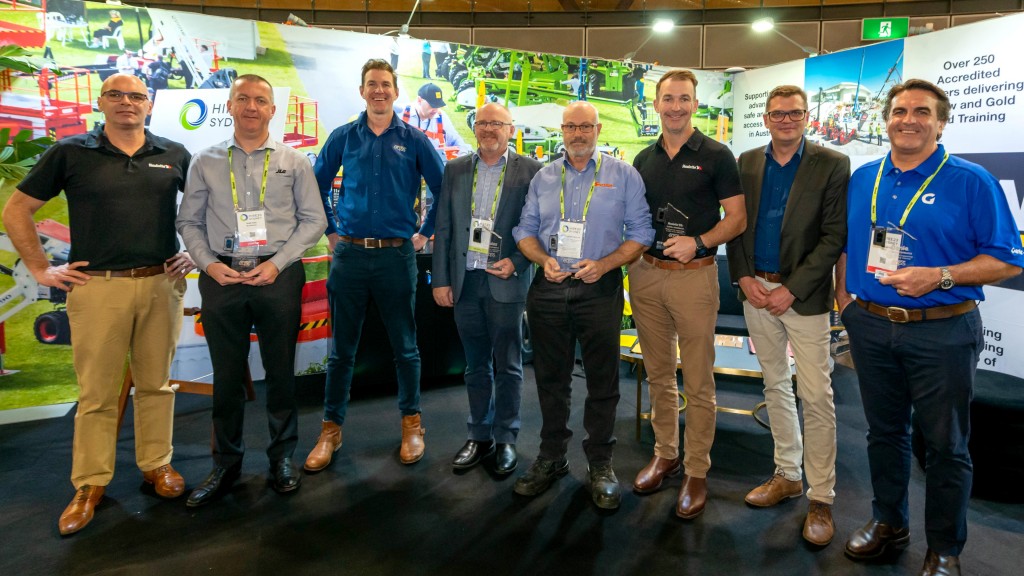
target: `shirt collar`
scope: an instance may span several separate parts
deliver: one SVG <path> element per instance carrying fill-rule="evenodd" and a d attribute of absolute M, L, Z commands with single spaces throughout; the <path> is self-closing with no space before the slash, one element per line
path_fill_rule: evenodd
<path fill-rule="evenodd" d="M 806 139 L 802 137 L 800 144 L 798 148 L 793 157 L 793 158 L 798 160 L 802 158 L 804 152 Z M 769 142 L 765 149 L 765 154 L 767 158 L 774 160 L 773 153 L 773 143 Z"/>
<path fill-rule="evenodd" d="M 939 143 L 936 150 L 925 160 L 917 166 L 904 172 L 915 172 L 929 175 L 936 171 L 946 153 L 943 145 Z M 889 174 L 896 169 L 891 159 L 891 151 L 884 159 L 886 168 L 884 173 Z"/>
<path fill-rule="evenodd" d="M 509 151 L 506 145 L 506 150 L 499 159 L 495 166 L 499 166 L 503 163 L 507 163 Z M 474 164 L 479 164 L 482 160 L 479 153 L 479 149 L 473 152 Z M 487 166 L 486 163 L 483 165 Z"/>
<path fill-rule="evenodd" d="M 277 146 L 273 138 L 268 135 L 267 139 L 253 151 L 266 149 L 275 150 Z M 241 150 L 243 149 L 237 142 L 233 135 L 232 138 L 227 141 L 227 147 L 233 147 Z"/>
<path fill-rule="evenodd" d="M 105 124 L 99 124 L 88 134 L 82 146 L 93 149 L 106 148 L 112 151 L 121 152 L 112 144 L 111 144 L 104 131 Z M 147 129 L 144 130 L 145 140 L 143 145 L 136 153 L 136 155 L 154 149 L 161 151 L 166 150 Z"/>
<path fill-rule="evenodd" d="M 597 161 L 601 153 L 596 147 L 584 170 L 585 171 L 593 165 L 596 170 Z M 568 150 L 566 149 L 563 153 L 562 161 L 564 166 L 568 166 L 570 168 L 575 171 L 576 169 L 569 160 L 568 155 Z"/>
<path fill-rule="evenodd" d="M 684 144 L 682 145 L 691 149 L 695 152 L 699 150 L 703 142 L 704 136 L 698 128 L 694 126 L 694 131 Z M 665 150 L 663 143 L 664 133 L 662 133 L 658 138 L 657 142 L 658 148 L 664 152 Z"/>

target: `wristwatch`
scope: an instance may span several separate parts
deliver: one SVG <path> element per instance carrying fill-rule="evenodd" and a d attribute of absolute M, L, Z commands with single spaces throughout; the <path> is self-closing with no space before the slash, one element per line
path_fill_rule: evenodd
<path fill-rule="evenodd" d="M 955 282 L 948 267 L 943 267 L 940 269 L 941 273 L 941 278 L 938 287 L 944 290 L 949 290 L 955 286 Z"/>
<path fill-rule="evenodd" d="M 695 258 L 703 258 L 711 254 L 710 252 L 701 239 L 700 235 L 696 235 L 694 238 L 696 246 Z"/>

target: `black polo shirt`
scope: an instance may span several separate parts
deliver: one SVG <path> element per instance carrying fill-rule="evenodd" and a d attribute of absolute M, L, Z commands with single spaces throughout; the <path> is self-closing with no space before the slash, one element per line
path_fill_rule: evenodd
<path fill-rule="evenodd" d="M 71 242 L 69 261 L 89 261 L 89 270 L 118 270 L 160 264 L 179 251 L 175 225 L 178 190 L 183 190 L 191 154 L 180 144 L 154 135 L 147 130 L 145 143 L 131 158 L 111 144 L 99 125 L 90 133 L 64 138 L 48 149 L 17 188 L 26 194 L 41 201 L 49 201 L 63 190 L 67 199 Z"/>
<path fill-rule="evenodd" d="M 636 156 L 632 165 L 640 172 L 646 188 L 646 196 L 653 218 L 657 241 L 665 241 L 664 223 L 658 221 L 658 210 L 670 204 L 689 217 L 686 235 L 693 236 L 703 234 L 712 229 L 720 219 L 720 201 L 743 193 L 736 162 L 730 149 L 696 130 L 671 160 L 661 144 L 663 136 Z M 647 251 L 654 256 L 663 259 L 662 252 L 654 245 Z"/>

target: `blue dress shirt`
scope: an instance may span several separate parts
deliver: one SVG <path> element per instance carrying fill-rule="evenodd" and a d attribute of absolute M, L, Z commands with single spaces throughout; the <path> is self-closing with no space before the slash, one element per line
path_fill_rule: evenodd
<path fill-rule="evenodd" d="M 766 161 L 755 231 L 754 260 L 755 269 L 776 273 L 780 271 L 780 251 L 781 229 L 788 199 L 804 150 L 804 142 L 802 139 L 799 148 L 785 166 L 780 165 L 773 157 L 773 147 L 770 142 L 765 150 Z"/>

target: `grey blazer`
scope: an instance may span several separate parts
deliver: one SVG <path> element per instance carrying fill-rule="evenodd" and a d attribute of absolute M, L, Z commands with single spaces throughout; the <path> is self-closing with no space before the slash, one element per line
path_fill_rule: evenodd
<path fill-rule="evenodd" d="M 782 222 L 780 250 L 780 271 L 785 286 L 797 297 L 791 308 L 801 315 L 821 314 L 831 310 L 833 301 L 832 270 L 842 251 L 846 240 L 846 198 L 850 169 L 849 157 L 805 140 L 804 152 L 790 191 Z M 764 146 L 743 153 L 738 160 L 747 213 L 747 229 L 727 245 L 731 279 L 736 282 L 741 276 L 754 276 L 754 249 L 758 213 L 766 161 L 765 150 Z M 746 299 L 740 289 L 739 300 Z"/>
<path fill-rule="evenodd" d="M 445 168 L 437 210 L 432 269 L 432 286 L 436 287 L 452 286 L 454 302 L 458 303 L 466 271 L 467 251 L 470 230 L 474 155 L 470 154 L 450 161 Z M 502 237 L 501 258 L 511 258 L 517 273 L 505 281 L 490 274 L 488 278 L 490 292 L 496 301 L 508 303 L 525 301 L 533 272 L 533 265 L 520 253 L 512 236 L 512 228 L 518 224 L 530 181 L 542 166 L 538 161 L 509 151 L 499 204 L 495 214 L 494 231 Z"/>

